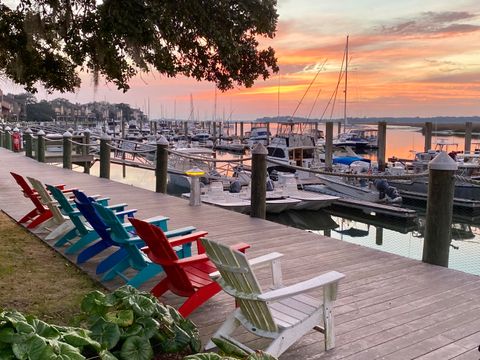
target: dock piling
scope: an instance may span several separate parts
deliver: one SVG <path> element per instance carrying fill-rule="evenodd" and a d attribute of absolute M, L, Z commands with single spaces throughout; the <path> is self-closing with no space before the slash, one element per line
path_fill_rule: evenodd
<path fill-rule="evenodd" d="M 84 141 L 86 145 L 83 146 L 83 154 L 85 155 L 89 155 L 90 150 L 90 146 L 87 144 L 90 144 L 90 138 L 91 132 L 88 128 L 83 131 L 84 137 Z M 84 173 L 89 174 L 90 174 L 90 164 L 87 160 L 84 164 Z"/>
<path fill-rule="evenodd" d="M 432 149 L 432 123 L 430 122 L 426 122 L 425 125 L 424 130 L 425 134 L 425 138 L 424 151 L 426 152 L 431 149 Z"/>
<path fill-rule="evenodd" d="M 109 179 L 110 177 L 110 151 L 110 138 L 107 134 L 103 134 L 100 140 L 100 178 L 104 178 Z"/>
<path fill-rule="evenodd" d="M 472 132 L 472 122 L 466 122 L 465 135 L 465 141 L 464 152 L 465 154 L 469 154 L 471 150 Z"/>
<path fill-rule="evenodd" d="M 327 122 L 325 125 L 325 170 L 328 171 L 332 171 L 333 163 L 333 122 Z"/>
<path fill-rule="evenodd" d="M 167 186 L 168 164 L 168 142 L 164 136 L 160 136 L 159 140 L 157 141 L 156 158 L 156 167 L 155 171 L 156 181 L 156 186 L 155 191 L 158 193 L 162 193 L 167 194 Z"/>
<path fill-rule="evenodd" d="M 267 156 L 268 152 L 264 145 L 258 142 L 252 149 L 252 162 L 251 185 L 251 205 L 250 216 L 265 219 L 266 215 L 266 192 Z"/>
<path fill-rule="evenodd" d="M 63 135 L 63 168 L 68 169 L 72 169 L 72 134 L 68 131 L 66 131 Z"/>
<path fill-rule="evenodd" d="M 11 132 L 11 128 L 10 126 L 6 126 L 4 136 L 5 136 L 4 140 L 5 148 L 9 150 L 12 150 L 12 145 Z"/>
<path fill-rule="evenodd" d="M 428 263 L 441 266 L 448 267 L 450 245 L 451 239 L 451 228 L 453 209 L 453 198 L 455 183 L 454 174 L 458 167 L 455 161 L 445 152 L 440 152 L 429 164 L 429 178 L 427 207 L 425 233 L 422 261 Z"/>
<path fill-rule="evenodd" d="M 38 162 L 40 162 L 44 163 L 45 161 L 45 133 L 42 129 L 37 132 L 37 146 L 36 157 Z"/>
<path fill-rule="evenodd" d="M 29 128 L 26 129 L 24 133 L 25 147 L 25 155 L 30 158 L 33 158 L 33 133 L 31 129 Z"/>
<path fill-rule="evenodd" d="M 383 171 L 385 171 L 386 163 L 386 135 L 387 123 L 383 121 L 382 121 L 378 123 L 378 139 L 377 137 L 378 145 L 377 156 L 378 166 L 378 170 L 382 172 Z"/>

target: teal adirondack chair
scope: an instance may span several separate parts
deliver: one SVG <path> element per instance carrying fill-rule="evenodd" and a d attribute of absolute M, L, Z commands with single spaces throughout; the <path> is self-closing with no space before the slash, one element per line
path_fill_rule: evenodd
<path fill-rule="evenodd" d="M 282 254 L 272 253 L 256 259 L 248 260 L 244 254 L 227 246 L 204 238 L 201 240 L 208 257 L 215 265 L 218 270 L 217 274 L 211 274 L 226 293 L 234 297 L 239 307 L 231 314 L 212 337 L 217 338 L 224 338 L 249 352 L 253 351 L 230 336 L 238 326 L 242 326 L 251 333 L 272 340 L 265 351 L 274 356 L 278 357 L 306 333 L 313 329 L 324 333 L 326 350 L 333 349 L 335 341 L 334 334 L 333 305 L 337 292 L 338 283 L 345 275 L 332 271 L 293 285 L 281 287 L 282 279 L 279 260 Z M 271 262 L 274 289 L 264 293 L 251 267 Z M 323 287 L 323 304 L 317 298 L 304 294 L 308 291 Z M 206 349 L 212 348 L 216 345 L 211 341 L 207 344 Z M 323 322 L 324 327 L 318 326 Z"/>
<path fill-rule="evenodd" d="M 99 239 L 99 235 L 95 231 L 85 220 L 80 212 L 76 208 L 75 204 L 70 202 L 65 196 L 63 192 L 57 188 L 51 185 L 46 185 L 47 188 L 58 203 L 62 209 L 63 213 L 67 215 L 75 226 L 74 230 L 66 234 L 55 242 L 54 246 L 59 247 L 70 243 L 70 247 L 64 252 L 67 254 L 74 254 L 86 247 L 86 246 Z M 122 221 L 127 213 L 124 211 L 127 204 L 121 202 L 120 204 L 110 205 L 109 208 L 116 211 L 117 216 Z M 104 197 L 105 198 L 97 198 L 96 201 L 104 206 L 108 206 L 108 198 Z M 131 225 L 125 222 L 125 225 L 128 231 L 132 229 Z"/>
<path fill-rule="evenodd" d="M 121 249 L 119 250 L 125 252 L 125 257 L 114 265 L 102 278 L 102 281 L 109 281 L 119 276 L 126 281 L 128 285 L 136 287 L 163 271 L 162 267 L 152 262 L 139 248 L 146 245 L 138 236 L 134 236 L 126 230 L 113 211 L 97 203 L 92 203 L 93 207 L 104 222 L 110 229 L 110 237 Z M 186 235 L 194 241 L 208 234 L 203 231 L 197 231 L 192 233 L 192 227 L 186 227 L 165 233 L 170 237 L 173 235 Z M 138 271 L 132 278 L 128 278 L 124 273 L 129 267 Z M 189 256 L 191 252 L 190 248 L 191 244 L 190 243 L 183 245 L 188 248 L 188 254 L 181 252 L 181 248 L 175 249 L 180 251 L 181 257 Z M 108 258 L 103 261 L 109 262 Z M 103 265 L 100 262 L 99 266 Z"/>

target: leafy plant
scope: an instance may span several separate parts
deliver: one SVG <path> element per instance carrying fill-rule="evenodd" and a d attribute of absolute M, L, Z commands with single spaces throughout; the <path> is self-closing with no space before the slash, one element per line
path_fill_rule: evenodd
<path fill-rule="evenodd" d="M 120 359 L 125 360 L 149 360 L 156 354 L 166 353 L 193 352 L 198 352 L 201 347 L 198 331 L 195 325 L 189 320 L 184 318 L 172 307 L 160 304 L 155 297 L 147 293 L 140 292 L 131 286 L 124 286 L 109 294 L 104 294 L 98 291 L 94 291 L 86 295 L 81 305 L 85 320 L 91 331 L 91 336 L 104 348 Z"/>
<path fill-rule="evenodd" d="M 17 359 L 44 360 L 48 359 L 55 360 L 67 359 L 76 360 L 83 360 L 96 355 L 101 360 L 111 360 L 116 359 L 109 352 L 101 347 L 100 343 L 92 339 L 90 331 L 80 328 L 57 326 L 46 323 L 32 316 L 26 316 L 16 311 L 4 311 L 0 313 L 0 359 Z"/>
<path fill-rule="evenodd" d="M 234 343 L 226 339 L 212 338 L 212 340 L 219 349 L 219 353 L 201 353 L 190 355 L 185 357 L 184 360 L 239 360 L 237 359 L 246 360 L 276 360 L 278 359 L 269 354 L 262 351 L 257 351 L 253 353 L 248 353 Z"/>

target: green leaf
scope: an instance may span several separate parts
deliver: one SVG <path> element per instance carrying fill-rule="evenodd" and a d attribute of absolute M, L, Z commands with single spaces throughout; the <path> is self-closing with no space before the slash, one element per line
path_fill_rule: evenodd
<path fill-rule="evenodd" d="M 117 360 L 119 359 L 107 350 L 102 350 L 99 354 L 101 360 Z"/>
<path fill-rule="evenodd" d="M 92 325 L 91 330 L 92 332 L 91 337 L 95 340 L 99 342 L 103 347 L 109 350 L 116 346 L 120 339 L 120 330 L 117 324 L 107 322 L 102 318 L 100 318 Z"/>
<path fill-rule="evenodd" d="M 138 294 L 136 294 L 128 298 L 129 305 L 131 306 L 136 315 L 141 316 L 152 316 L 154 313 L 156 309 L 155 302 L 153 301 L 149 298 L 145 296 Z"/>
<path fill-rule="evenodd" d="M 15 339 L 18 335 L 13 328 L 9 327 L 5 327 L 5 328 L 0 329 L 0 342 L 7 343 L 13 343 Z"/>
<path fill-rule="evenodd" d="M 160 327 L 158 321 L 150 317 L 141 317 L 137 319 L 136 320 L 136 324 L 141 325 L 143 328 L 144 335 L 143 336 L 149 339 L 153 337 L 156 333 L 158 333 Z M 173 331 L 171 334 L 172 334 L 173 337 Z"/>
<path fill-rule="evenodd" d="M 5 360 L 17 359 L 13 352 L 12 347 L 9 346 L 8 348 L 1 348 L 0 351 L 0 359 Z"/>
<path fill-rule="evenodd" d="M 224 354 L 229 356 L 233 356 L 239 358 L 244 358 L 248 356 L 249 354 L 232 342 L 226 339 L 222 338 L 223 339 L 217 338 L 211 338 L 212 342 L 220 349 L 219 353 Z"/>
<path fill-rule="evenodd" d="M 137 323 L 136 323 L 131 326 L 127 328 L 123 329 L 121 329 L 121 339 L 125 339 L 131 336 L 136 336 L 145 337 L 145 331 L 143 326 Z"/>
<path fill-rule="evenodd" d="M 65 360 L 85 360 L 86 358 L 81 354 L 79 349 L 75 347 L 65 343 L 59 343 L 59 353 L 60 359 Z"/>
<path fill-rule="evenodd" d="M 277 360 L 277 358 L 269 354 L 259 350 L 256 351 L 256 352 L 249 355 L 245 360 Z"/>
<path fill-rule="evenodd" d="M 121 310 L 119 311 L 114 311 L 108 312 L 105 316 L 106 320 L 110 322 L 114 323 L 121 327 L 127 327 L 132 325 L 134 321 L 134 314 L 132 310 Z"/>
<path fill-rule="evenodd" d="M 62 341 L 75 347 L 80 348 L 87 345 L 92 347 L 98 351 L 101 349 L 101 344 L 90 337 L 91 333 L 87 330 L 83 329 L 73 329 L 68 332 L 62 334 Z"/>
<path fill-rule="evenodd" d="M 200 354 L 189 355 L 183 358 L 185 359 L 182 360 L 224 360 L 225 358 L 215 353 L 198 353 Z"/>
<path fill-rule="evenodd" d="M 18 359 L 41 360 L 45 359 L 43 355 L 46 351 L 48 347 L 47 342 L 43 338 L 36 334 L 32 334 L 27 340 L 21 343 L 15 343 L 12 345 L 12 349 L 15 355 Z"/>
<path fill-rule="evenodd" d="M 110 306 L 106 299 L 105 295 L 99 291 L 93 291 L 86 295 L 83 299 L 81 303 L 81 310 L 89 315 L 104 315 L 107 311 L 107 307 Z"/>
<path fill-rule="evenodd" d="M 133 336 L 125 340 L 124 344 L 123 344 L 121 349 L 120 356 L 122 360 L 151 360 L 153 357 L 153 350 L 148 340 L 137 336 Z"/>
<path fill-rule="evenodd" d="M 55 327 L 48 324 L 38 319 L 32 319 L 28 321 L 30 322 L 29 323 L 34 329 L 37 334 L 45 338 L 52 339 L 56 339 L 59 337 L 60 333 Z"/>

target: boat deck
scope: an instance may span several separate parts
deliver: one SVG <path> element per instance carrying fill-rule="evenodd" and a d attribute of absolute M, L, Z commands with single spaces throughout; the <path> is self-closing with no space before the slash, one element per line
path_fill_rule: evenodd
<path fill-rule="evenodd" d="M 319 333 L 312 331 L 291 347 L 280 359 L 458 359 L 479 359 L 478 347 L 480 343 L 480 277 L 445 268 L 430 265 L 414 260 L 337 240 L 211 206 L 190 207 L 185 199 L 173 197 L 41 163 L 0 148 L 0 208 L 16 220 L 32 208 L 27 199 L 20 195 L 20 190 L 8 172 L 12 171 L 37 178 L 45 183 L 61 183 L 80 188 L 90 194 L 102 194 L 111 197 L 112 203 L 126 202 L 133 208 L 139 208 L 137 218 L 165 215 L 170 217 L 169 228 L 191 225 L 209 232 L 209 238 L 227 243 L 248 242 L 252 246 L 247 253 L 250 258 L 274 251 L 285 253 L 282 263 L 285 284 L 292 284 L 329 270 L 337 270 L 347 275 L 341 283 L 335 309 L 336 333 L 336 348 L 324 353 L 322 337 Z M 216 330 L 227 314 L 234 309 L 234 301 L 222 292 L 194 312 L 190 318 L 199 326 L 203 341 Z M 240 331 L 238 337 L 254 348 L 261 344 L 249 334 Z M 160 300 L 176 306 L 181 302 L 179 298 L 169 294 Z M 99 260 L 97 256 L 83 269 L 94 278 L 94 266 Z M 267 283 L 269 269 L 261 269 L 258 276 L 261 283 Z M 104 285 L 113 290 L 121 282 L 115 281 Z M 151 282 L 142 287 L 147 291 L 155 282 Z"/>

